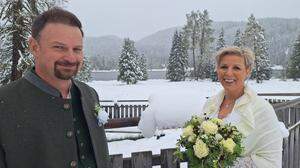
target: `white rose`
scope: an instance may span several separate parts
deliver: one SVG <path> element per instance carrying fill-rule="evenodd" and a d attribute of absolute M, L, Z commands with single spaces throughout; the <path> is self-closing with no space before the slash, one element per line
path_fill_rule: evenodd
<path fill-rule="evenodd" d="M 183 136 L 185 138 L 190 136 L 194 134 L 193 131 L 193 127 L 194 129 L 193 125 L 189 125 L 183 129 L 182 137 Z"/>
<path fill-rule="evenodd" d="M 200 139 L 197 139 L 195 145 L 193 147 L 195 155 L 200 159 L 206 157 L 209 153 L 209 149 L 205 143 Z"/>
<path fill-rule="evenodd" d="M 210 121 L 205 121 L 201 124 L 201 128 L 204 130 L 205 134 L 216 134 L 218 130 L 218 126 L 212 122 Z"/>

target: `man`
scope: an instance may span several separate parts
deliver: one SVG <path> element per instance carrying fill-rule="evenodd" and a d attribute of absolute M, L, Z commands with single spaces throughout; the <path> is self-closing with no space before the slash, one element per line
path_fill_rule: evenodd
<path fill-rule="evenodd" d="M 108 149 L 104 130 L 103 126 L 99 126 L 96 115 L 96 106 L 99 102 L 97 93 L 91 88 L 85 84 L 72 79 L 81 67 L 83 62 L 83 35 L 81 23 L 75 15 L 69 12 L 59 8 L 53 8 L 37 17 L 32 26 L 32 36 L 29 40 L 29 46 L 35 60 L 35 67 L 30 71 L 25 74 L 23 78 L 8 85 L 0 88 L 0 168 L 65 168 L 69 167 L 100 168 L 108 168 Z"/>

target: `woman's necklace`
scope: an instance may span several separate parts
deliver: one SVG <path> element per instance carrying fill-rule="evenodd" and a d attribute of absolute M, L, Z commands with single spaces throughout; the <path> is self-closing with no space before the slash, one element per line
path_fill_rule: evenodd
<path fill-rule="evenodd" d="M 223 107 L 227 109 L 231 107 L 235 102 L 235 101 L 236 100 L 232 101 L 231 102 L 226 104 L 224 103 L 223 102 Z M 224 96 L 224 101 L 226 98 L 226 96 Z"/>
<path fill-rule="evenodd" d="M 235 101 L 225 104 L 224 102 L 222 105 L 223 110 L 219 111 L 218 116 L 218 118 L 222 118 L 220 119 L 226 118 L 231 111 L 229 111 L 232 106 L 233 104 L 234 106 Z"/>

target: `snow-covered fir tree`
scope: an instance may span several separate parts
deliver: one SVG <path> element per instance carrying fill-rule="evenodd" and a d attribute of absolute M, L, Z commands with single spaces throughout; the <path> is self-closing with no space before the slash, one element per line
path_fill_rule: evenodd
<path fill-rule="evenodd" d="M 118 80 L 121 81 L 125 82 L 128 84 L 135 84 L 140 78 L 141 75 L 142 77 L 142 72 L 139 66 L 138 55 L 137 51 L 134 45 L 134 41 L 133 41 L 128 38 L 126 38 L 125 40 L 124 38 L 124 43 L 121 54 L 119 60 L 119 71 Z"/>
<path fill-rule="evenodd" d="M 54 5 L 56 5 L 56 0 L 39 0 L 41 1 L 33 0 L 8 0 L 4 1 L 0 4 L 0 22 L 4 23 L 0 29 L 0 40 L 2 41 L 0 63 L 1 61 L 2 67 L 0 70 L 0 85 L 6 84 L 12 81 L 16 80 L 22 76 L 25 71 L 32 67 L 33 63 L 33 58 L 28 50 L 27 40 L 30 35 L 30 31 L 33 19 L 36 15 L 48 9 Z M 60 1 L 63 2 L 63 0 Z"/>
<path fill-rule="evenodd" d="M 256 79 L 257 84 L 258 83 L 260 83 L 264 80 L 269 80 L 271 77 L 271 66 L 270 59 L 268 54 L 267 43 L 263 32 L 262 30 L 260 38 L 257 39 L 257 45 L 254 50 L 256 55 L 255 66 L 255 67 L 252 74 L 252 79 Z"/>
<path fill-rule="evenodd" d="M 218 51 L 226 46 L 225 40 L 224 37 L 224 30 L 222 26 L 217 42 L 216 47 L 216 51 Z"/>
<path fill-rule="evenodd" d="M 267 45 L 267 43 L 265 39 L 265 33 L 263 28 L 255 19 L 254 15 L 252 13 L 251 15 L 248 19 L 248 20 L 244 34 L 243 39 L 244 37 L 243 41 L 245 41 L 245 45 L 253 50 L 255 54 L 255 63 L 254 68 L 251 75 L 251 78 L 256 80 L 257 83 L 261 83 L 264 80 L 268 80 L 271 78 L 271 74 L 270 59 L 267 50 L 268 50 Z"/>
<path fill-rule="evenodd" d="M 166 78 L 169 79 L 171 80 L 169 81 L 184 81 L 186 76 L 188 65 L 188 60 L 187 47 L 185 41 L 184 34 L 176 30 L 173 37 L 172 46 L 170 53 L 169 58 L 167 69 Z"/>
<path fill-rule="evenodd" d="M 29 55 L 27 51 L 26 53 L 27 47 L 27 38 L 29 35 L 29 29 L 28 25 L 26 26 L 27 15 L 24 10 L 25 8 L 25 3 L 20 0 L 16 1 L 4 1 L 1 7 L 0 20 L 4 20 L 4 24 L 1 29 L 0 34 L 0 38 L 2 42 L 1 57 L 1 61 L 4 67 L 1 71 L 0 76 L 0 83 L 5 84 L 11 81 L 18 79 L 21 75 L 21 68 L 28 66 L 24 62 L 19 60 L 28 60 L 29 65 L 33 62 L 28 59 Z"/>
<path fill-rule="evenodd" d="M 233 46 L 242 47 L 243 46 L 242 39 L 242 35 L 240 29 L 237 29 L 234 39 Z"/>
<path fill-rule="evenodd" d="M 84 57 L 83 64 L 82 68 L 81 69 L 78 73 L 75 78 L 76 79 L 83 82 L 89 82 L 91 79 L 91 73 L 92 69 L 91 64 L 87 57 Z"/>
<path fill-rule="evenodd" d="M 293 51 L 291 57 L 289 58 L 288 69 L 288 70 L 287 74 L 288 78 L 292 78 L 294 80 L 298 80 L 299 77 L 300 79 L 300 35 L 298 35 L 298 37 L 295 42 L 293 46 Z"/>
<path fill-rule="evenodd" d="M 139 62 L 139 66 L 142 73 L 142 77 L 141 75 L 139 79 L 142 80 L 146 80 L 148 79 L 147 64 L 146 58 L 144 54 L 141 54 L 138 58 Z"/>

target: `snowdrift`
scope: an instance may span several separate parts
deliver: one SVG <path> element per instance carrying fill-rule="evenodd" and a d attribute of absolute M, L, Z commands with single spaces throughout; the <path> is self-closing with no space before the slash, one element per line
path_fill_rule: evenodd
<path fill-rule="evenodd" d="M 149 100 L 149 106 L 142 114 L 138 127 L 142 132 L 145 137 L 149 137 L 153 136 L 156 130 L 158 130 L 182 127 L 186 121 L 190 119 L 192 115 L 200 115 L 204 104 L 207 98 L 203 96 L 203 93 L 194 92 L 190 90 L 186 90 L 181 90 L 171 91 L 167 91 L 164 93 L 155 93 L 150 95 Z"/>

